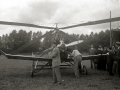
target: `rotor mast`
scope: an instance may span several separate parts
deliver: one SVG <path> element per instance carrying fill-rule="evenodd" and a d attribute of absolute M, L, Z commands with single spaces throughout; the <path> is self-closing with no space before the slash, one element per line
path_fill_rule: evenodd
<path fill-rule="evenodd" d="M 112 36 L 111 25 L 111 20 L 110 22 L 110 46 L 112 46 Z M 111 18 L 111 10 L 110 12 L 110 20 Z"/>
<path fill-rule="evenodd" d="M 55 23 L 56 27 L 55 29 L 58 33 L 59 28 L 58 27 L 58 23 Z"/>

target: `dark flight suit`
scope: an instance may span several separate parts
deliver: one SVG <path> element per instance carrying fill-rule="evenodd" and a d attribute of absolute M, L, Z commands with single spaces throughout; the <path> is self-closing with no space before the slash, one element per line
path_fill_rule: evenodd
<path fill-rule="evenodd" d="M 120 78 L 120 48 L 116 50 L 116 58 L 118 66 L 118 73 Z"/>
<path fill-rule="evenodd" d="M 110 50 L 109 53 L 107 61 L 108 69 L 110 77 L 111 76 L 113 76 L 113 71 L 112 73 L 114 59 L 115 53 L 114 51 Z"/>
<path fill-rule="evenodd" d="M 107 58 L 103 58 L 103 68 L 101 69 L 106 70 Z M 107 54 L 109 52 L 107 50 L 103 50 L 103 54 Z"/>
<path fill-rule="evenodd" d="M 97 50 L 95 48 L 91 48 L 90 50 L 89 48 L 89 55 L 96 55 L 97 54 Z M 95 69 L 95 59 L 92 59 L 90 60 L 91 64 L 91 68 L 93 68 L 94 67 Z"/>
<path fill-rule="evenodd" d="M 101 70 L 102 66 L 102 62 L 101 64 L 102 60 L 102 57 L 100 57 L 97 61 L 97 69 L 100 70 Z M 103 51 L 102 50 L 98 50 L 97 53 L 98 54 L 102 54 Z"/>

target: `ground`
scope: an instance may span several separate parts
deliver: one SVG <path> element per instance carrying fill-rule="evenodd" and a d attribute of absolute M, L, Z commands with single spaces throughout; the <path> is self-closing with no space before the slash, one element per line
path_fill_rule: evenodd
<path fill-rule="evenodd" d="M 52 75 L 52 69 L 45 69 L 43 70 L 33 78 L 31 76 L 31 69 L 32 61 L 14 60 L 7 59 L 3 56 L 0 56 L 0 90 L 120 90 L 120 79 L 117 75 L 113 76 L 109 76 L 107 71 L 99 71 L 94 69 L 90 69 L 90 61 L 83 61 L 83 64 L 87 66 L 88 70 L 88 75 L 83 75 L 83 73 L 79 79 L 77 79 L 74 77 L 74 73 L 72 68 L 61 69 L 62 79 L 64 80 L 62 85 L 53 84 Z"/>

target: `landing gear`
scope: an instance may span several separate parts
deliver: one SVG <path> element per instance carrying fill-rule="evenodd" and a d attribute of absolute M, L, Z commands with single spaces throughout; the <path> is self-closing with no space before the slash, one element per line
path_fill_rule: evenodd
<path fill-rule="evenodd" d="M 34 77 L 34 72 L 32 71 L 31 77 Z"/>
<path fill-rule="evenodd" d="M 88 75 L 88 72 L 86 66 L 83 66 L 82 70 L 83 68 L 82 72 L 84 75 Z"/>
<path fill-rule="evenodd" d="M 79 66 L 79 72 L 85 74 L 83 75 L 88 75 L 88 72 L 86 66 L 84 64 L 82 67 L 82 64 L 80 68 Z"/>
<path fill-rule="evenodd" d="M 36 76 L 34 75 L 40 72 L 38 71 L 40 71 L 46 67 L 46 66 L 50 66 L 51 69 L 52 61 L 51 60 L 47 60 L 49 61 L 43 65 L 38 65 L 38 60 L 36 61 L 33 60 L 32 66 L 32 70 L 31 77 L 32 77 Z"/>

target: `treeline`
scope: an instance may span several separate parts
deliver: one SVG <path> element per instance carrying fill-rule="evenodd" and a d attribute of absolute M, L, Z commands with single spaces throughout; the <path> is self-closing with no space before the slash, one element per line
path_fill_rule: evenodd
<path fill-rule="evenodd" d="M 17 49 L 23 45 L 31 41 L 31 40 L 35 40 L 35 39 L 40 37 L 42 34 L 42 32 L 41 31 L 36 33 L 31 31 L 30 32 L 26 32 L 26 30 L 21 30 L 23 29 L 19 30 L 18 32 L 15 30 L 14 30 L 8 35 L 9 34 L 3 35 L 0 37 L 0 49 L 4 51 L 9 53 Z M 34 52 L 40 51 L 39 50 L 40 45 L 41 47 L 41 43 L 42 42 L 38 41 L 37 42 L 28 47 L 21 52 L 24 53 L 28 53 L 33 51 Z"/>
<path fill-rule="evenodd" d="M 89 49 L 91 45 L 95 45 L 94 46 L 97 50 L 98 46 L 107 47 L 111 46 L 110 45 L 110 31 L 108 30 L 104 31 L 106 32 L 102 31 L 98 33 L 93 33 L 92 31 L 90 35 L 83 35 L 83 33 L 80 37 L 78 34 L 77 37 L 79 36 L 80 38 L 78 39 L 83 40 L 85 41 L 81 44 L 79 45 L 78 46 L 80 51 L 84 52 L 88 52 Z M 75 34 L 75 36 L 76 36 L 76 35 Z"/>
<path fill-rule="evenodd" d="M 36 32 L 31 32 L 33 31 L 26 32 L 26 30 L 22 30 L 22 29 L 17 32 L 16 30 L 14 30 L 9 34 L 4 35 L 0 36 L 0 50 L 2 50 L 8 53 L 10 53 L 15 50 L 22 46 L 23 45 L 31 41 L 32 40 L 34 40 L 38 38 L 42 35 L 44 34 L 40 31 Z M 84 40 L 84 42 L 83 43 L 78 45 L 80 51 L 83 52 L 88 51 L 88 48 L 89 50 L 91 44 L 93 44 L 96 48 L 100 45 L 104 47 L 105 46 L 109 46 L 109 40 L 110 42 L 109 37 L 110 34 L 109 30 L 107 30 L 104 32 L 102 31 L 98 33 L 93 33 L 92 31 L 90 35 L 86 35 L 82 34 L 82 35 L 77 34 L 73 34 L 69 35 L 77 39 L 78 40 Z M 50 47 L 52 38 L 52 36 L 47 36 L 42 43 L 40 40 L 34 43 L 25 49 L 20 52 L 22 53 L 26 53 L 37 52 L 41 52 L 47 48 Z M 66 37 L 65 42 L 69 43 L 69 38 L 67 38 Z"/>

